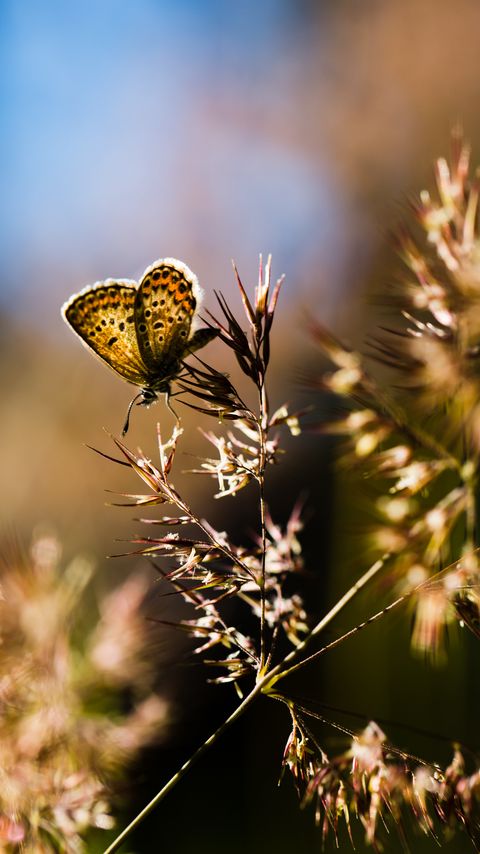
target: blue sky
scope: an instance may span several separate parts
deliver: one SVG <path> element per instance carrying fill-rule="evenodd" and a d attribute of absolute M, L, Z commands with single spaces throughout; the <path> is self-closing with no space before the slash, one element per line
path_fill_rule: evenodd
<path fill-rule="evenodd" d="M 304 258 L 332 242 L 341 213 L 324 164 L 308 161 L 269 131 L 271 117 L 282 112 L 282 102 L 295 97 L 295 72 L 308 46 L 308 36 L 293 0 L 168 2 L 105 0 L 77 3 L 4 0 L 1 5 L 3 81 L 1 92 L 3 187 L 0 239 L 3 272 L 0 305 L 31 313 L 47 312 L 72 291 L 106 276 L 137 276 L 155 257 L 180 256 L 217 288 L 229 270 L 231 256 L 254 271 L 259 251 L 274 253 L 275 271 L 293 273 Z"/>

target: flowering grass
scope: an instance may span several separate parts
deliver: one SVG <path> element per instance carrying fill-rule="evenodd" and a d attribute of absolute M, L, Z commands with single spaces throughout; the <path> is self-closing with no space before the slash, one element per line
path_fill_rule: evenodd
<path fill-rule="evenodd" d="M 222 296 L 218 296 L 218 316 L 209 315 L 208 324 L 244 376 L 247 391 L 240 391 L 225 373 L 197 357 L 183 364 L 174 397 L 212 420 L 213 428 L 202 431 L 208 450 L 190 474 L 212 480 L 215 498 L 230 501 L 245 488 L 259 512 L 256 536 L 236 543 L 228 531 L 217 531 L 175 486 L 176 453 L 186 439 L 179 421 L 168 437 L 158 427 L 158 456 L 153 460 L 112 436 L 118 456 L 102 455 L 131 470 L 137 485 L 122 496 L 123 506 L 158 509 L 158 516 L 142 518 L 148 532 L 132 539 L 129 553 L 145 556 L 189 608 L 190 617 L 168 623 L 191 637 L 195 656 L 203 660 L 210 683 L 233 686 L 240 702 L 228 719 L 203 743 L 105 852 L 117 851 L 132 831 L 261 694 L 286 706 L 291 723 L 283 758 L 283 773 L 291 775 L 302 805 L 313 803 L 322 836 L 337 839 L 341 822 L 354 839 L 354 824 L 363 828 L 366 843 L 376 851 L 384 850 L 387 829 L 394 826 L 403 839 L 408 824 L 438 840 L 463 830 L 480 851 L 479 769 L 466 769 L 461 750 L 452 744 L 452 761 L 446 769 L 392 744 L 377 722 L 367 722 L 360 732 L 349 731 L 290 694 L 288 677 L 400 606 L 413 613 L 412 652 L 429 656 L 432 666 L 445 656 L 444 629 L 456 621 L 480 635 L 476 493 L 480 436 L 478 361 L 480 357 L 480 245 L 477 222 L 478 182 L 469 178 L 469 151 L 459 131 L 454 133 L 451 162 L 441 159 L 436 164 L 437 195 L 422 192 L 414 208 L 419 236 L 414 238 L 404 227 L 396 238 L 406 268 L 396 287 L 383 294 L 389 320 L 369 336 L 367 357 L 344 346 L 313 319 L 311 333 L 334 367 L 312 383 L 318 390 L 336 396 L 340 416 L 315 426 L 317 432 L 338 435 L 340 456 L 353 474 L 375 486 L 371 509 L 374 520 L 364 552 L 357 557 L 357 579 L 328 612 L 314 620 L 315 603 L 303 601 L 299 579 L 306 568 L 302 553 L 302 507 L 294 502 L 286 524 L 272 518 L 267 501 L 270 466 L 281 464 L 286 430 L 301 441 L 305 412 L 291 412 L 286 404 L 271 412 L 268 393 L 272 327 L 283 280 L 272 285 L 270 259 L 260 270 L 253 301 L 235 270 L 244 316 L 237 318 Z M 350 601 L 368 587 L 375 605 L 362 622 L 322 645 L 322 635 Z M 344 733 L 345 750 L 329 755 L 314 730 L 318 719 Z"/>

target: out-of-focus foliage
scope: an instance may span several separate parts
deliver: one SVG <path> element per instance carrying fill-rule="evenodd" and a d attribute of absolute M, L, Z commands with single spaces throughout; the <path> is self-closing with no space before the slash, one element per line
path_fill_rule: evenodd
<path fill-rule="evenodd" d="M 5 852 L 86 852 L 90 848 L 82 841 L 89 828 L 109 829 L 114 825 L 110 804 L 115 785 L 143 746 L 164 736 L 168 710 L 166 702 L 151 690 L 155 671 L 155 647 L 141 608 L 150 581 L 143 575 L 134 575 L 100 602 L 97 623 L 86 626 L 82 605 L 92 569 L 84 560 L 76 559 L 61 571 L 59 543 L 49 535 L 35 539 L 29 557 L 22 557 L 16 549 L 3 549 L 0 577 L 0 701 L 0 851 Z"/>

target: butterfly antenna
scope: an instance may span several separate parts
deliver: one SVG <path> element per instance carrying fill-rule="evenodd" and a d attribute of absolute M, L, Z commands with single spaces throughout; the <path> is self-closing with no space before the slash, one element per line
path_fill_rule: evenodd
<path fill-rule="evenodd" d="M 128 407 L 126 418 L 124 426 L 122 430 L 122 436 L 125 436 L 129 428 L 130 418 L 132 408 L 135 403 L 138 399 L 143 397 L 143 392 L 141 392 L 135 396 L 130 403 Z"/>

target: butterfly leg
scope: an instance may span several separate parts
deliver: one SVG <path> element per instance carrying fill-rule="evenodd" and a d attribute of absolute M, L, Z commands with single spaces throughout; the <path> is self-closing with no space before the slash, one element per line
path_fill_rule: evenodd
<path fill-rule="evenodd" d="M 157 400 L 157 395 L 152 389 L 142 389 L 142 391 L 133 398 L 129 405 L 125 422 L 122 432 L 122 436 L 125 436 L 129 428 L 130 416 L 133 405 L 138 401 L 137 405 L 141 405 L 148 406 Z"/>
<path fill-rule="evenodd" d="M 180 422 L 180 418 L 173 408 L 170 402 L 171 398 L 171 397 L 175 396 L 175 393 L 172 394 L 170 388 L 168 388 L 165 392 L 165 401 L 168 408 L 171 412 L 175 418 L 178 425 Z"/>

